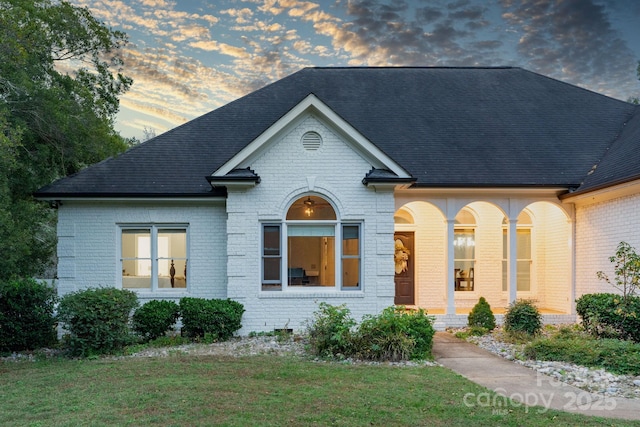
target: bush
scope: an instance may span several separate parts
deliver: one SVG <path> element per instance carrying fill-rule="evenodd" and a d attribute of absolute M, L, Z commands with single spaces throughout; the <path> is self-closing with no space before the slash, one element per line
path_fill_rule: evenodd
<path fill-rule="evenodd" d="M 146 303 L 141 307 L 136 310 L 132 318 L 132 324 L 134 331 L 138 333 L 146 341 L 154 340 L 165 335 L 172 327 L 178 319 L 180 314 L 178 304 L 172 301 L 153 300 Z"/>
<path fill-rule="evenodd" d="M 509 306 L 504 318 L 504 327 L 506 332 L 518 334 L 519 333 L 524 333 L 528 335 L 536 335 L 542 330 L 542 318 L 537 308 L 532 301 L 522 299 L 516 301 Z"/>
<path fill-rule="evenodd" d="M 432 321 L 424 310 L 408 311 L 403 307 L 392 306 L 385 309 L 378 316 L 365 316 L 355 335 L 353 348 L 355 355 L 359 358 L 367 360 L 378 360 L 397 361 L 411 359 L 426 359 L 431 357 L 432 341 L 435 331 L 432 325 Z"/>
<path fill-rule="evenodd" d="M 57 341 L 56 322 L 53 313 L 57 299 L 55 289 L 45 283 L 39 283 L 32 279 L 20 279 L 11 281 L 0 283 L 0 352 L 13 351 L 31 350 L 49 346 Z"/>
<path fill-rule="evenodd" d="M 496 320 L 494 315 L 489 304 L 484 297 L 480 297 L 478 303 L 474 306 L 472 310 L 468 316 L 468 325 L 471 327 L 480 327 L 490 331 L 496 328 Z"/>
<path fill-rule="evenodd" d="M 428 316 L 426 311 L 422 309 L 411 311 L 404 310 L 404 307 L 396 307 L 396 315 L 399 316 L 399 320 L 406 325 L 405 333 L 415 341 L 415 346 L 410 359 L 427 359 L 431 358 L 431 354 L 433 342 L 433 338 L 435 331 L 433 324 L 434 319 Z"/>
<path fill-rule="evenodd" d="M 224 300 L 220 299 L 208 299 L 185 297 L 180 300 L 179 306 L 182 317 L 182 328 L 181 332 L 183 336 L 199 339 L 204 339 L 210 342 L 229 340 L 237 330 L 241 328 L 241 322 L 242 316 L 245 311 L 243 305 L 235 301 L 228 299 Z"/>
<path fill-rule="evenodd" d="M 597 339 L 587 336 L 581 336 L 575 333 L 571 334 L 565 332 L 549 338 L 540 338 L 533 341 L 523 348 L 525 356 L 532 359 L 569 362 L 589 367 L 604 368 L 614 373 L 628 375 L 640 375 L 640 344 L 612 339 Z"/>
<path fill-rule="evenodd" d="M 335 306 L 321 302 L 318 310 L 314 313 L 314 317 L 311 323 L 307 328 L 307 332 L 309 337 L 309 345 L 313 354 L 322 357 L 334 357 L 347 356 L 351 354 L 352 329 L 356 324 L 355 320 L 350 316 L 350 311 L 345 305 Z"/>
<path fill-rule="evenodd" d="M 373 317 L 364 320 L 352 338 L 353 355 L 359 359 L 379 361 L 394 361 L 408 360 L 411 356 L 415 347 L 415 341 L 406 334 L 393 328 L 389 329 L 380 323 L 380 317 Z"/>
<path fill-rule="evenodd" d="M 58 318 L 69 333 L 65 338 L 65 345 L 73 356 L 90 356 L 98 354 L 112 353 L 133 342 L 133 337 L 129 329 L 129 320 L 131 312 L 139 305 L 136 294 L 130 291 L 112 288 L 90 288 L 85 290 L 67 294 L 61 299 L 58 309 Z"/>
<path fill-rule="evenodd" d="M 601 338 L 612 338 L 632 340 L 636 342 L 640 342 L 640 298 L 635 296 L 628 296 L 625 298 L 620 295 L 608 293 L 602 293 L 598 294 L 586 294 L 576 300 L 576 312 L 581 316 L 584 329 L 593 336 Z"/>
<path fill-rule="evenodd" d="M 349 310 L 343 305 L 336 307 L 321 302 L 319 311 L 315 313 L 313 322 L 308 329 L 311 348 L 314 354 L 326 357 L 347 357 L 354 356 L 361 359 L 370 360 L 383 360 L 394 361 L 410 359 L 423 359 L 430 358 L 431 354 L 433 336 L 435 332 L 432 325 L 432 319 L 428 317 L 424 310 L 408 311 L 403 307 L 389 307 L 377 316 L 365 316 L 359 326 L 354 330 L 356 323 L 350 316 Z"/>

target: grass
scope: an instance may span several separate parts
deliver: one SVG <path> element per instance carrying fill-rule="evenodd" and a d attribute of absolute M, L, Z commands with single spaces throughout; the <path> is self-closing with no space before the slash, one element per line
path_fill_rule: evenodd
<path fill-rule="evenodd" d="M 253 426 L 313 425 L 324 426 L 470 426 L 568 426 L 635 425 L 620 420 L 610 421 L 549 410 L 543 413 L 514 404 L 499 411 L 488 405 L 465 405 L 465 393 L 488 393 L 485 389 L 444 368 L 423 366 L 405 367 L 379 365 L 320 363 L 292 357 L 256 356 L 239 358 L 183 355 L 176 353 L 166 358 L 131 358 L 87 360 L 50 359 L 33 362 L 0 362 L 0 426 L 160 425 L 165 426 L 197 426 L 202 425 Z"/>

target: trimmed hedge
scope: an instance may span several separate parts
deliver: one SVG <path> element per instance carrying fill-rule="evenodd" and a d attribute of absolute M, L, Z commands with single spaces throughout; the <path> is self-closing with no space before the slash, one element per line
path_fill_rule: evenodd
<path fill-rule="evenodd" d="M 614 338 L 630 340 L 640 343 L 640 298 L 635 296 L 628 296 L 624 298 L 620 295 L 609 293 L 601 293 L 597 294 L 586 294 L 576 300 L 576 310 L 582 319 L 582 324 L 586 331 L 592 335 L 601 338 Z"/>
<path fill-rule="evenodd" d="M 179 305 L 182 318 L 182 325 L 181 334 L 186 337 L 205 339 L 208 341 L 223 341 L 231 338 L 236 331 L 241 328 L 241 319 L 244 312 L 245 311 L 243 305 L 230 299 L 207 299 L 187 297 L 181 299 Z"/>
<path fill-rule="evenodd" d="M 180 311 L 178 304 L 172 301 L 164 300 L 153 300 L 146 303 L 141 307 L 137 309 L 132 317 L 132 326 L 135 332 L 139 334 L 145 341 L 153 340 L 163 336 L 168 332 L 177 321 L 180 315 Z"/>
<path fill-rule="evenodd" d="M 32 279 L 19 279 L 0 283 L 0 352 L 32 350 L 49 346 L 56 343 L 57 339 L 56 329 L 56 321 L 53 313 L 57 299 L 55 289 L 43 282 L 37 282 Z"/>
<path fill-rule="evenodd" d="M 65 337 L 64 344 L 73 356 L 90 356 L 98 354 L 112 353 L 135 341 L 130 331 L 129 322 L 131 313 L 138 305 L 137 295 L 131 291 L 112 288 L 90 288 L 84 290 L 68 294 L 62 297 L 58 309 L 58 318 L 69 333 Z"/>

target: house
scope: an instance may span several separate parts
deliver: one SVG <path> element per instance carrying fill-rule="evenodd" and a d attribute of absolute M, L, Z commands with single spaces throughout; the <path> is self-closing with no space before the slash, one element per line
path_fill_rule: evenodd
<path fill-rule="evenodd" d="M 278 328 L 301 329 L 321 302 L 347 305 L 356 319 L 394 304 L 425 308 L 437 318 L 437 327 L 465 324 L 469 310 L 483 295 L 498 313 L 519 297 L 535 299 L 548 322 L 575 321 L 575 299 L 585 293 L 613 290 L 595 277 L 598 270 L 613 271 L 608 259 L 623 240 L 640 249 L 640 107 L 518 68 L 307 68 L 111 158 L 38 190 L 35 197 L 52 202 L 58 209 L 58 285 L 60 295 L 93 286 L 113 286 L 136 291 L 141 301 L 184 297 L 231 298 L 246 306 L 241 334 Z"/>

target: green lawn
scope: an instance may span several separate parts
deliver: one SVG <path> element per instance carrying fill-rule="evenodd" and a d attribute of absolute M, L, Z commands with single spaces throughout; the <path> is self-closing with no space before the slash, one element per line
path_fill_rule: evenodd
<path fill-rule="evenodd" d="M 150 425 L 177 426 L 214 425 L 245 426 L 329 426 L 538 426 L 570 426 L 635 425 L 615 420 L 606 420 L 550 411 L 539 413 L 538 409 L 512 405 L 506 409 L 487 406 L 468 407 L 463 400 L 465 393 L 483 394 L 486 390 L 445 369 L 438 367 L 400 367 L 319 363 L 291 357 L 257 356 L 239 358 L 175 355 L 165 358 L 137 358 L 86 360 L 53 359 L 35 362 L 0 362 L 0 426 Z"/>

